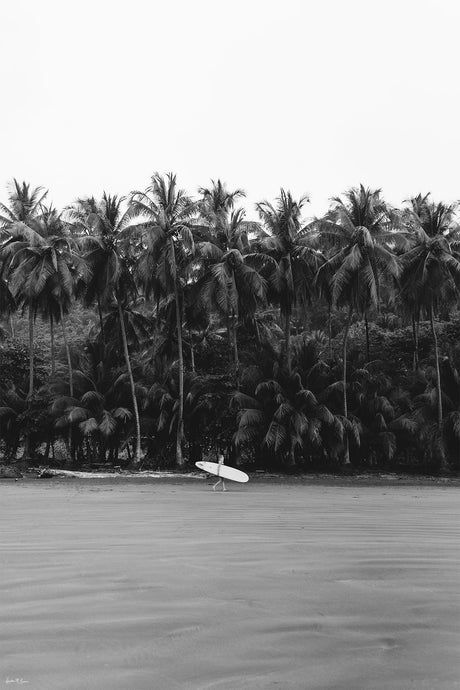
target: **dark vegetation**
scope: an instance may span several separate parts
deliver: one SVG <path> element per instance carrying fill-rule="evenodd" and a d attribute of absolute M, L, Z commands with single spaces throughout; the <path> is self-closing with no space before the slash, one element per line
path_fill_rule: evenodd
<path fill-rule="evenodd" d="M 229 461 L 250 470 L 319 471 L 354 469 L 458 473 L 460 461 L 460 236 L 456 205 L 446 205 L 418 195 L 396 210 L 384 202 L 379 191 L 355 187 L 332 201 L 330 211 L 322 218 L 303 220 L 307 199 L 294 200 L 284 189 L 274 203 L 257 204 L 260 222 L 248 222 L 238 204 L 244 192 L 227 190 L 220 181 L 200 190 L 195 200 L 177 187 L 175 176 L 154 175 L 148 188 L 125 197 L 82 198 L 61 212 L 48 205 L 46 191 L 14 181 L 0 210 L 1 243 L 0 248 L 0 456 L 5 464 L 23 457 L 26 462 L 84 467 L 111 466 L 153 468 L 181 467 L 224 450 Z"/>

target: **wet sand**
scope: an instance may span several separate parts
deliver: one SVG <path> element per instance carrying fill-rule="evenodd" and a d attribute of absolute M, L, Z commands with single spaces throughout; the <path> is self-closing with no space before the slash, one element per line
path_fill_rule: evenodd
<path fill-rule="evenodd" d="M 23 685 L 30 690 L 221 690 L 278 688 L 282 690 L 450 690 L 460 687 L 460 615 L 459 487 L 445 486 L 333 486 L 260 483 L 233 485 L 228 493 L 212 493 L 209 481 L 174 483 L 98 483 L 45 481 L 0 483 L 1 526 L 0 547 L 0 687 Z"/>

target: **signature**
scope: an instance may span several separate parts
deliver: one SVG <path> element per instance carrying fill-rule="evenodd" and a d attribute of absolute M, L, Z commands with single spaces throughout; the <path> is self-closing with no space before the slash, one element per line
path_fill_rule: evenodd
<path fill-rule="evenodd" d="M 11 678 L 7 677 L 7 678 L 5 681 L 6 684 L 12 684 L 10 683 L 19 684 L 26 684 L 30 682 L 22 678 Z"/>

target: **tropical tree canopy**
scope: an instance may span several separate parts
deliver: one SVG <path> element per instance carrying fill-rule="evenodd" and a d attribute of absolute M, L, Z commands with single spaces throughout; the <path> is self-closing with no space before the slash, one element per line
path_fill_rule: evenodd
<path fill-rule="evenodd" d="M 47 190 L 13 180 L 0 207 L 0 460 L 20 458 L 90 467 L 103 463 L 113 466 L 182 467 L 221 451 L 248 470 L 325 471 L 342 467 L 453 472 L 459 469 L 460 280 L 459 208 L 456 203 L 434 202 L 429 194 L 420 194 L 394 208 L 387 203 L 381 191 L 360 185 L 332 198 L 329 210 L 320 218 L 307 218 L 308 197 L 296 198 L 284 187 L 274 201 L 260 201 L 252 212 L 241 188 L 230 189 L 221 179 L 197 188 L 195 196 L 180 188 L 175 175 L 154 173 L 146 189 L 123 196 L 107 194 L 78 199 L 60 211 L 49 202 Z"/>

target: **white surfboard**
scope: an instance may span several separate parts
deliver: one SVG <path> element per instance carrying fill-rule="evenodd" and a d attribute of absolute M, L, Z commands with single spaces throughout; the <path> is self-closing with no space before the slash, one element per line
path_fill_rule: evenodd
<path fill-rule="evenodd" d="M 242 483 L 248 482 L 249 476 L 244 472 L 232 467 L 222 464 L 206 461 L 199 461 L 195 463 L 198 468 L 206 472 L 223 478 Z"/>

